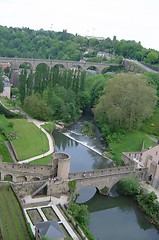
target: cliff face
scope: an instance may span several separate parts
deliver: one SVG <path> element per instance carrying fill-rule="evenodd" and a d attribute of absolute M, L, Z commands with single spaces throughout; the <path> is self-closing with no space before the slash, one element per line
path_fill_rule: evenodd
<path fill-rule="evenodd" d="M 141 73 L 141 74 L 145 72 L 146 72 L 146 70 L 135 63 L 130 61 L 124 60 L 123 63 L 126 73 L 127 72 Z"/>

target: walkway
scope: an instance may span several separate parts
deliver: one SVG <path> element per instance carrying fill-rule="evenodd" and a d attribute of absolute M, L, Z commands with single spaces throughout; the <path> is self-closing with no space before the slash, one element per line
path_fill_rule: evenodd
<path fill-rule="evenodd" d="M 75 233 L 72 229 L 63 215 L 56 205 L 60 203 L 61 204 L 63 204 L 67 202 L 67 198 L 66 196 L 62 196 L 59 198 L 51 197 L 51 200 L 50 197 L 45 197 L 39 198 L 39 202 L 46 201 L 48 201 L 50 198 L 50 203 L 46 206 L 47 205 L 36 207 L 24 208 L 24 212 L 26 216 L 27 220 L 30 224 L 31 229 L 35 236 L 35 228 L 27 212 L 29 210 L 36 209 L 40 215 L 43 220 L 43 221 L 47 221 L 47 219 L 42 209 L 43 208 L 51 207 L 56 214 L 59 219 L 58 223 L 63 225 L 73 240 L 77 240 L 79 239 Z M 34 203 L 34 199 L 30 198 L 30 196 L 26 196 L 25 199 L 26 203 Z"/>

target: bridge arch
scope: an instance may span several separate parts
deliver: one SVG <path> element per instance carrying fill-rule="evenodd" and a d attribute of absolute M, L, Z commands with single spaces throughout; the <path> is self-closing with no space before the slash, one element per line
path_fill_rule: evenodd
<path fill-rule="evenodd" d="M 63 69 L 65 69 L 65 66 L 62 64 L 56 64 L 52 67 L 54 68 Z"/>
<path fill-rule="evenodd" d="M 88 186 L 83 187 L 79 189 L 79 190 L 75 192 L 75 197 L 77 198 L 76 202 L 78 203 L 82 203 L 88 201 L 95 195 L 98 190 L 96 187 L 97 186 L 92 185 L 88 185 Z"/>
<path fill-rule="evenodd" d="M 33 67 L 30 62 L 25 61 L 19 64 L 19 69 L 28 69 L 33 70 Z"/>
<path fill-rule="evenodd" d="M 38 177 L 34 177 L 29 180 L 31 181 L 39 181 L 41 179 Z"/>
<path fill-rule="evenodd" d="M 93 73 L 91 74 L 95 73 L 93 74 L 97 73 L 95 74 L 99 73 L 99 71 L 98 67 L 92 64 L 93 65 L 88 66 L 86 71 L 89 73 Z"/>
<path fill-rule="evenodd" d="M 27 181 L 27 177 L 25 176 L 17 176 L 16 178 L 16 182 L 26 182 Z"/>
<path fill-rule="evenodd" d="M 39 68 L 43 68 L 43 70 L 45 70 L 49 68 L 49 65 L 47 63 L 43 62 L 40 63 L 39 62 L 36 66 L 36 69 L 34 70 L 38 70 Z"/>
<path fill-rule="evenodd" d="M 110 67 L 111 66 L 107 66 L 103 68 L 101 72 L 103 74 L 105 74 L 109 71 Z"/>
<path fill-rule="evenodd" d="M 83 69 L 81 65 L 76 64 L 72 66 L 74 67 L 72 68 L 77 69 L 82 71 Z"/>
<path fill-rule="evenodd" d="M 11 174 L 8 174 L 4 175 L 4 181 L 11 181 L 12 183 L 13 179 L 13 176 Z"/>

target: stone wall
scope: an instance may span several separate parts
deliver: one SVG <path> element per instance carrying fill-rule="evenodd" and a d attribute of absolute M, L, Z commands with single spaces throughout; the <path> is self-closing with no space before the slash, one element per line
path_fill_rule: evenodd
<path fill-rule="evenodd" d="M 145 72 L 146 72 L 146 70 L 133 62 L 128 61 L 124 60 L 123 63 L 125 70 L 128 72 L 141 73 L 141 74 Z"/>

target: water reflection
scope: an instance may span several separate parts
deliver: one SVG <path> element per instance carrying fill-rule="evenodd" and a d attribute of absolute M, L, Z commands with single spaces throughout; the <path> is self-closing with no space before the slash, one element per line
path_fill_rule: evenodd
<path fill-rule="evenodd" d="M 81 189 L 79 189 L 81 190 L 77 192 L 79 195 L 76 200 L 77 201 L 75 202 L 80 204 L 90 200 L 96 193 L 97 190 L 95 186 L 88 186 L 86 187 L 85 187 Z"/>
<path fill-rule="evenodd" d="M 74 172 L 87 171 L 98 169 L 105 168 L 112 166 L 112 161 L 108 160 L 107 159 L 88 148 L 69 138 L 63 134 L 57 131 L 53 131 L 53 136 L 55 140 L 55 151 L 58 152 L 65 152 L 70 155 L 71 159 L 70 172 Z"/>
<path fill-rule="evenodd" d="M 91 215 L 91 220 L 89 226 L 90 230 L 96 238 L 96 239 L 103 240 L 109 239 L 110 240 L 159 240 L 159 234 L 152 224 L 149 223 L 143 214 L 137 207 L 135 202 L 133 202 L 130 198 L 118 196 L 119 197 L 102 196 L 97 193 L 92 199 L 85 203 L 88 205 L 88 208 Z"/>
<path fill-rule="evenodd" d="M 128 198 L 119 196 L 115 190 L 116 185 L 110 192 L 111 196 L 103 196 L 96 193 L 92 199 L 86 202 L 91 215 L 91 220 L 89 226 L 90 230 L 97 240 L 102 240 L 159 240 L 159 234 L 152 224 L 149 223 L 141 212 L 137 208 L 136 204 Z M 110 162 L 98 154 L 69 138 L 60 133 L 56 131 L 53 134 L 55 139 L 56 147 L 56 152 L 64 152 L 68 153 L 71 157 L 71 172 L 84 171 L 102 168 L 105 166 L 108 167 L 110 166 Z M 89 190 L 81 190 L 80 197 L 82 198 L 81 202 L 89 199 Z"/>

